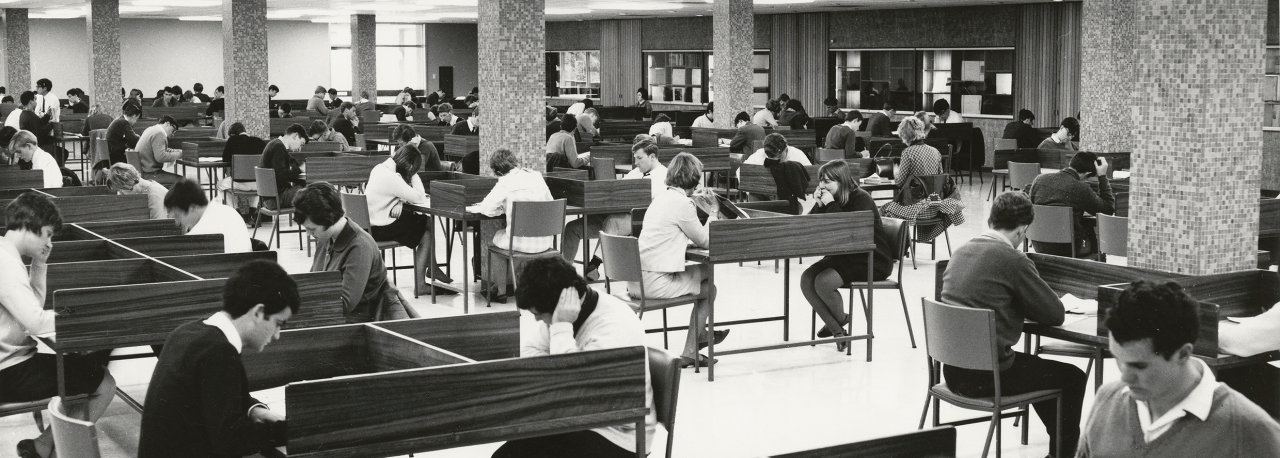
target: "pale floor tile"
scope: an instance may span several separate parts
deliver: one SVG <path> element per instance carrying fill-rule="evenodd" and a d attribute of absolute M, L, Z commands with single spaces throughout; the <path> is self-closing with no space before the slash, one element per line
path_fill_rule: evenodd
<path fill-rule="evenodd" d="M 877 291 L 874 314 L 876 334 L 873 363 L 865 361 L 865 343 L 854 343 L 852 357 L 836 352 L 832 344 L 720 357 L 715 382 L 707 382 L 706 373 L 683 372 L 673 454 L 682 456 L 750 457 L 798 451 L 913 431 L 920 420 L 927 374 L 919 298 L 933 296 L 935 262 L 928 257 L 928 246 L 921 246 L 923 255 L 914 271 L 907 259 L 904 274 L 907 300 L 918 348 L 910 348 L 899 297 L 892 291 Z M 772 263 L 732 265 L 717 266 L 717 319 L 722 321 L 782 314 L 782 273 L 775 274 Z M 104 457 L 132 457 L 136 452 L 140 415 L 118 400 L 98 423 L 100 444 Z M 990 204 L 985 199 L 990 180 L 981 188 L 961 183 L 967 223 L 949 230 L 953 249 L 983 231 Z M 1013 458 L 1040 458 L 1048 453 L 1048 436 L 1033 413 L 1029 445 L 1019 444 L 1019 429 L 1004 421 L 1004 455 Z M 142 401 L 155 360 L 140 359 L 115 362 L 110 368 L 121 388 Z M 732 333 L 720 348 L 727 349 L 781 342 L 782 322 L 732 326 Z M 790 338 L 808 339 L 811 312 L 798 287 L 799 272 L 818 259 L 810 257 L 803 265 L 792 260 Z M 428 297 L 412 299 L 411 270 L 399 271 L 401 290 L 424 317 L 462 315 L 461 296 L 442 296 L 432 305 Z M 30 415 L 0 418 L 0 457 L 11 453 L 18 441 L 37 433 Z M 288 272 L 306 272 L 311 261 L 300 247 L 296 235 L 287 234 L 278 258 Z M 980 457 L 987 423 L 959 427 L 959 457 Z M 436 457 L 488 457 L 500 444 L 483 445 L 415 455 Z M 514 310 L 514 300 L 488 307 L 473 293 L 473 314 Z M 283 390 L 275 389 L 256 394 L 279 410 L 283 408 Z M 689 307 L 677 307 L 669 310 L 669 322 L 674 325 L 687 325 Z M 943 406 L 943 421 L 978 415 Z M 660 432 L 654 441 L 654 458 L 664 454 L 666 435 Z M 644 316 L 645 327 L 661 326 L 661 312 Z M 682 348 L 684 332 L 669 333 L 672 348 Z M 662 347 L 661 333 L 647 335 L 649 346 Z M 400 262 L 411 262 L 411 252 L 403 248 L 397 256 Z M 944 240 L 938 248 L 940 260 L 948 257 Z M 455 249 L 453 265 L 465 262 Z M 855 330 L 866 326 L 855 314 Z M 1084 368 L 1084 361 L 1066 358 L 1070 362 Z M 1114 367 L 1109 368 L 1107 380 L 1115 379 Z M 1092 402 L 1091 395 L 1085 405 L 1086 416 Z M 266 240 L 265 226 L 257 237 Z M 461 279 L 460 268 L 453 275 Z"/>

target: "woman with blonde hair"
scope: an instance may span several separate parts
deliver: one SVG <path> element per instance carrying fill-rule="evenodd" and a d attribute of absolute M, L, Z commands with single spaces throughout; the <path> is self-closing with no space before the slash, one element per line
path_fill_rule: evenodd
<path fill-rule="evenodd" d="M 895 182 L 900 188 L 899 197 L 883 206 L 883 215 L 910 221 L 929 220 L 938 220 L 938 224 L 916 225 L 916 241 L 929 242 L 944 232 L 947 227 L 964 223 L 963 212 L 964 207 L 957 194 L 941 195 L 944 190 L 936 190 L 939 199 L 922 198 L 914 202 L 908 202 L 903 199 L 910 196 L 912 180 L 917 176 L 946 174 L 941 164 L 941 156 L 938 150 L 923 143 L 929 131 L 924 122 L 912 115 L 902 120 L 898 130 L 898 135 L 908 147 L 903 151 L 900 165 L 895 175 Z"/>
<path fill-rule="evenodd" d="M 150 210 L 149 215 L 150 219 L 165 219 L 169 217 L 164 203 L 164 199 L 168 191 L 164 186 L 154 181 L 142 178 L 139 172 L 132 165 L 125 163 L 115 163 L 107 171 L 106 181 L 109 190 L 121 195 L 142 194 L 147 195 Z"/>

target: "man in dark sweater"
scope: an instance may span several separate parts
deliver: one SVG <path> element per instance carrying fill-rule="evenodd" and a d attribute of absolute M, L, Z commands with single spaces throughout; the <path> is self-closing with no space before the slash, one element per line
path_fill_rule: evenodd
<path fill-rule="evenodd" d="M 355 135 L 360 132 L 358 128 L 358 117 L 353 105 L 349 102 L 344 102 L 339 109 L 339 114 L 330 125 L 336 131 L 342 134 L 347 140 L 349 145 L 356 146 L 364 146 L 357 144 Z"/>
<path fill-rule="evenodd" d="M 273 169 L 275 177 L 279 203 L 274 199 L 269 198 L 264 200 L 263 206 L 271 209 L 291 207 L 294 197 L 306 183 L 301 177 L 301 170 L 298 161 L 290 155 L 290 151 L 299 151 L 302 144 L 306 142 L 308 137 L 305 128 L 299 124 L 294 124 L 288 127 L 284 135 L 269 142 L 264 149 L 260 167 Z"/>
<path fill-rule="evenodd" d="M 246 347 L 259 353 L 270 343 L 278 338 L 280 330 L 301 304 L 296 284 L 280 266 L 271 261 L 257 260 L 242 266 L 223 286 L 223 309 L 206 320 L 188 323 L 176 329 L 167 339 L 152 376 L 145 402 L 138 448 L 138 458 L 186 457 L 191 458 L 226 458 L 250 455 L 266 447 L 282 445 L 285 438 L 285 418 L 249 395 L 247 376 L 240 355 Z"/>
<path fill-rule="evenodd" d="M 206 116 L 212 116 L 217 113 L 225 111 L 224 86 L 218 86 L 214 92 L 214 98 L 209 103 L 209 105 L 206 109 Z"/>
<path fill-rule="evenodd" d="M 872 115 L 867 124 L 866 130 L 871 132 L 870 136 L 875 137 L 891 137 L 894 130 L 895 130 L 891 118 L 894 114 L 895 106 L 891 103 L 886 102 L 883 106 L 883 111 Z"/>
<path fill-rule="evenodd" d="M 133 130 L 133 124 L 137 122 L 141 114 L 141 107 L 131 102 L 126 102 L 122 108 L 122 115 L 114 120 L 109 126 L 106 133 L 110 164 L 121 162 L 126 162 L 125 150 L 136 147 L 139 137 Z"/>
<path fill-rule="evenodd" d="M 766 135 L 764 128 L 751 122 L 751 117 L 745 112 L 739 112 L 735 117 L 734 123 L 738 130 L 730 141 L 729 150 L 730 154 L 742 154 L 746 157 L 755 152 L 751 149 L 754 141 L 763 141 Z"/>
<path fill-rule="evenodd" d="M 1062 206 L 1072 207 L 1075 242 L 1077 246 L 1076 256 L 1084 256 L 1095 251 L 1096 230 L 1094 224 L 1083 224 L 1082 212 L 1111 215 L 1115 213 L 1115 199 L 1107 178 L 1108 164 L 1091 152 L 1079 152 L 1073 156 L 1069 167 L 1055 173 L 1039 175 L 1031 184 L 1029 195 L 1032 202 L 1037 205 Z M 1036 252 L 1061 256 L 1072 256 L 1071 245 L 1061 243 L 1046 243 L 1033 241 Z M 1098 189 L 1096 193 L 1085 180 L 1093 176 L 1097 177 Z"/>
<path fill-rule="evenodd" d="M 1026 319 L 1049 325 L 1061 325 L 1064 321 L 1064 308 L 1060 300 L 1039 275 L 1032 261 L 1016 247 L 1022 242 L 1034 216 L 1031 201 L 1023 194 L 1013 190 L 995 198 L 988 223 L 990 229 L 956 250 L 943 276 L 940 300 L 947 304 L 995 311 L 999 350 L 1001 394 L 1006 396 L 1050 389 L 1063 389 L 1061 437 L 1056 436 L 1057 400 L 1045 401 L 1032 405 L 1049 433 L 1051 451 L 1060 443 L 1063 458 L 1074 456 L 1086 383 L 1085 373 L 1073 365 L 1013 351 L 1011 347 L 1018 342 Z M 989 397 L 994 395 L 992 372 L 944 366 L 943 372 L 949 389 L 964 396 Z"/>
<path fill-rule="evenodd" d="M 1039 142 L 1037 133 L 1033 125 L 1035 118 L 1034 114 L 1030 110 L 1024 109 L 1020 109 L 1018 116 L 1018 120 L 1010 122 L 1007 124 L 1003 132 L 1002 139 L 1017 139 L 1017 148 L 1036 148 Z"/>

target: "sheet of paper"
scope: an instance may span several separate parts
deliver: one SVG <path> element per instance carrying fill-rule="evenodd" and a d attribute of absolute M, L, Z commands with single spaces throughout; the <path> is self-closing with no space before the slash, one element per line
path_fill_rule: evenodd
<path fill-rule="evenodd" d="M 982 96 L 978 95 L 962 95 L 961 98 L 962 104 L 960 112 L 967 114 L 977 114 L 981 113 Z"/>
<path fill-rule="evenodd" d="M 983 61 L 963 61 L 962 66 L 962 81 L 984 81 L 983 73 L 984 63 Z"/>
<path fill-rule="evenodd" d="M 1079 298 L 1071 294 L 1067 294 L 1061 298 L 1065 310 L 1070 313 L 1085 315 L 1097 315 L 1098 311 L 1098 304 L 1096 300 L 1091 300 Z"/>
<path fill-rule="evenodd" d="M 996 94 L 1012 94 L 1013 73 L 996 73 Z"/>

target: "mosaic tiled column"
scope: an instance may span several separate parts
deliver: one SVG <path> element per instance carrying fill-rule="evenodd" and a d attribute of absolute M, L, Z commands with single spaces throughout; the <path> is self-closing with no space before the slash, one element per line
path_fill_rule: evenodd
<path fill-rule="evenodd" d="M 22 8 L 5 8 L 4 23 L 6 40 L 7 90 L 9 94 L 19 94 L 24 91 L 33 90 L 30 65 L 30 40 L 28 16 L 28 9 Z"/>
<path fill-rule="evenodd" d="M 715 110 L 717 114 L 714 124 L 716 128 L 732 128 L 734 116 L 739 112 L 744 111 L 750 112 L 753 87 L 753 71 L 752 58 L 754 46 L 754 21 L 752 0 L 717 0 L 713 7 L 713 29 L 715 66 L 711 84 L 714 95 Z"/>
<path fill-rule="evenodd" d="M 91 83 L 90 92 L 91 102 L 101 104 L 104 113 L 114 117 L 120 114 L 121 108 L 117 91 L 122 87 L 121 78 L 121 60 L 119 0 L 92 0 L 86 20 L 88 36 L 90 40 L 89 67 Z"/>
<path fill-rule="evenodd" d="M 1081 106 L 1082 127 L 1080 137 L 1082 149 L 1097 152 L 1132 152 L 1134 147 L 1131 97 L 1135 88 L 1135 48 L 1137 28 L 1135 21 L 1136 0 L 1087 0 L 1083 2 L 1082 37 Z M 1039 126 L 1057 126 L 1061 119 L 1046 118 L 1036 120 Z M 1070 112 L 1061 116 L 1075 116 Z"/>
<path fill-rule="evenodd" d="M 265 138 L 269 137 L 268 103 L 267 90 L 268 85 L 267 10 L 266 0 L 223 0 L 223 46 L 224 60 L 225 112 L 227 122 L 239 121 L 245 125 L 248 134 Z"/>
<path fill-rule="evenodd" d="M 1132 105 L 1135 134 L 1129 230 L 1129 265 L 1177 273 L 1201 275 L 1243 270 L 1255 267 L 1258 221 L 1262 138 L 1261 101 L 1266 11 L 1266 0 L 1139 0 L 1135 1 L 1136 47 L 1136 74 Z"/>
<path fill-rule="evenodd" d="M 478 5 L 479 83 L 482 96 L 480 124 L 480 163 L 482 175 L 493 175 L 487 162 L 492 152 L 500 148 L 507 148 L 516 154 L 523 166 L 536 170 L 545 170 L 545 55 L 545 31 L 544 14 L 545 0 L 480 0 Z"/>
<path fill-rule="evenodd" d="M 376 100 L 377 95 L 376 72 L 376 16 L 372 14 L 353 14 L 351 18 L 351 25 L 352 92 L 351 100 L 357 100 L 361 91 L 368 91 L 370 100 Z"/>

